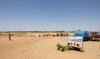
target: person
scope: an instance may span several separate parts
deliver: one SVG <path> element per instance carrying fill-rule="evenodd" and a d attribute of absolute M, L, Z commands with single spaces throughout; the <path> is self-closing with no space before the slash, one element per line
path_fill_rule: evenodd
<path fill-rule="evenodd" d="M 9 41 L 11 41 L 11 34 L 9 32 Z"/>
<path fill-rule="evenodd" d="M 44 38 L 44 33 L 43 36 Z"/>
<path fill-rule="evenodd" d="M 41 35 L 38 36 L 41 37 Z"/>

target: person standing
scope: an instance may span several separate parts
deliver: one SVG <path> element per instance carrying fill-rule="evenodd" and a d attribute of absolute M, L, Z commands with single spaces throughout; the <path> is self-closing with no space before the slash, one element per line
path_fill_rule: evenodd
<path fill-rule="evenodd" d="M 44 38 L 44 33 L 43 36 Z"/>
<path fill-rule="evenodd" d="M 9 41 L 11 41 L 11 34 L 9 32 Z"/>
<path fill-rule="evenodd" d="M 41 37 L 41 35 L 38 36 Z"/>

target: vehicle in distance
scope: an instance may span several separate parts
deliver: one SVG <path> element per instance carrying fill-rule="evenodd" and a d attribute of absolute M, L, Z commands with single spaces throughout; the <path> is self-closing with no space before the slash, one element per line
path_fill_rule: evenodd
<path fill-rule="evenodd" d="M 100 32 L 92 32 L 88 34 L 90 35 L 89 36 L 90 40 L 99 40 L 100 42 Z"/>

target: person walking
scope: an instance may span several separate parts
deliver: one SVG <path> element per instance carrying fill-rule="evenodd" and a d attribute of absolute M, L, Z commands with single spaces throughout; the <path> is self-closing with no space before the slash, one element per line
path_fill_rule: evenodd
<path fill-rule="evenodd" d="M 9 32 L 9 41 L 11 41 L 11 34 Z"/>

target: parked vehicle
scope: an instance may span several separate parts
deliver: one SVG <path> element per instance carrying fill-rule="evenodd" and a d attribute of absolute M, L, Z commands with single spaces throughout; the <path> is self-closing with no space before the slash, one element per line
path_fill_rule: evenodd
<path fill-rule="evenodd" d="M 89 35 L 88 31 L 76 31 L 74 35 L 75 36 L 82 36 L 84 41 L 88 41 L 89 39 Z"/>
<path fill-rule="evenodd" d="M 93 32 L 89 33 L 90 40 L 99 40 L 100 42 L 100 32 Z"/>

